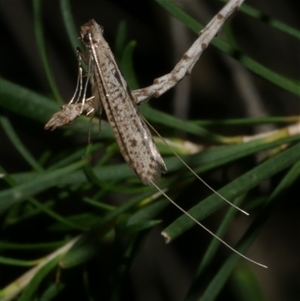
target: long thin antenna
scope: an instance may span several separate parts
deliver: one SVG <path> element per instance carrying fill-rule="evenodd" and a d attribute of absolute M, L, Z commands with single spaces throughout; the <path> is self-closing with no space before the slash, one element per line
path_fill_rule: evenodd
<path fill-rule="evenodd" d="M 235 208 L 244 214 L 248 216 L 249 214 L 249 213 L 243 210 L 234 204 L 229 201 L 224 197 L 220 194 L 208 184 L 197 174 L 194 171 L 177 153 L 173 150 L 167 142 L 156 130 L 146 119 L 145 120 L 148 125 L 162 140 L 173 153 L 185 166 L 185 167 L 189 169 L 191 173 L 195 176 L 207 187 L 213 192 L 226 202 L 231 206 Z"/>
<path fill-rule="evenodd" d="M 223 240 L 220 238 L 198 221 L 190 214 L 182 208 L 175 202 L 165 193 L 153 182 L 150 183 L 160 192 L 160 193 L 164 195 L 165 199 L 166 198 L 175 206 L 182 212 L 205 230 L 211 235 L 215 238 L 217 239 L 223 244 L 231 250 L 243 258 L 255 264 L 264 268 L 268 268 L 267 266 L 257 262 L 249 258 L 236 250 Z M 161 233 L 165 238 L 168 243 L 170 239 L 168 235 L 164 232 Z"/>

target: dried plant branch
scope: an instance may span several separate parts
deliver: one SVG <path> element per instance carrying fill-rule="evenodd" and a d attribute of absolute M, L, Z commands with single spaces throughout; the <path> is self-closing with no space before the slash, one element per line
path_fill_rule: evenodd
<path fill-rule="evenodd" d="M 243 143 L 246 143 L 250 141 L 262 138 L 267 138 L 265 139 L 271 140 L 272 139 L 277 140 L 281 138 L 290 137 L 298 135 L 300 135 L 300 121 L 298 122 L 290 125 L 286 127 L 258 134 L 257 134 L 250 136 L 244 136 L 241 138 Z"/>
<path fill-rule="evenodd" d="M 214 37 L 216 36 L 228 18 L 235 12 L 239 9 L 244 0 L 231 0 L 222 8 L 200 33 L 199 37 L 188 50 L 170 73 L 156 79 L 154 81 L 153 85 L 132 92 L 138 104 L 142 103 L 148 100 L 153 97 L 157 98 L 173 87 L 186 76 L 190 74 L 195 64 Z"/>
<path fill-rule="evenodd" d="M 218 33 L 228 18 L 239 9 L 244 0 L 230 0 L 207 25 L 200 33 L 201 34 L 170 73 L 154 80 L 153 85 L 133 91 L 132 94 L 137 104 L 140 104 L 148 100 L 153 97 L 157 98 L 177 84 L 185 76 L 191 73 L 193 67 L 203 52 L 212 40 Z M 90 115 L 94 108 L 91 102 L 89 104 L 87 101 L 84 103 L 70 103 L 62 106 L 62 110 L 54 114 L 45 126 L 45 129 L 53 130 L 58 127 L 71 124 L 75 119 L 81 115 Z"/>

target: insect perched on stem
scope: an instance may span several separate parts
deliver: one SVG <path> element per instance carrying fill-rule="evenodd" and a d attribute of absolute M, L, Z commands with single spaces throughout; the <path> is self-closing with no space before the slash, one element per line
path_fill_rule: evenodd
<path fill-rule="evenodd" d="M 113 54 L 103 36 L 103 30 L 94 20 L 90 20 L 81 27 L 80 35 L 81 40 L 85 47 L 85 52 L 77 51 L 79 68 L 77 86 L 74 95 L 69 103 L 63 106 L 61 111 L 55 113 L 45 126 L 45 129 L 53 130 L 57 127 L 71 123 L 74 119 L 83 114 L 92 117 L 95 115 L 101 116 L 103 108 L 120 149 L 122 155 L 129 166 L 134 171 L 144 184 L 153 186 L 186 215 L 224 244 L 229 248 L 244 258 L 254 263 L 264 267 L 265 266 L 252 260 L 235 250 L 205 227 L 164 193 L 155 183 L 161 175 L 167 171 L 166 166 L 153 140 L 146 121 L 139 111 L 137 105 L 138 99 L 142 94 L 141 89 L 133 95 L 129 88 L 118 67 Z M 233 206 L 235 206 L 221 196 L 209 186 L 174 152 L 177 157 L 183 162 L 192 173 L 214 192 Z M 86 81 L 83 86 L 82 61 L 87 65 Z M 86 98 L 86 94 L 88 83 L 90 83 L 92 90 L 92 97 Z M 244 213 L 247 213 L 236 207 L 238 209 Z"/>
<path fill-rule="evenodd" d="M 158 179 L 162 173 L 166 173 L 167 169 L 165 164 L 154 142 L 150 132 L 143 117 L 139 111 L 131 92 L 117 65 L 109 46 L 103 37 L 103 29 L 93 20 L 91 20 L 81 27 L 81 39 L 86 49 L 86 53 L 78 53 L 79 63 L 82 58 L 88 67 L 87 79 L 86 84 L 90 81 L 92 89 L 92 97 L 90 100 L 91 109 L 87 114 L 92 115 L 96 114 L 100 116 L 103 108 L 113 132 L 125 160 L 141 180 L 145 184 L 150 185 Z M 78 99 L 82 98 L 81 101 L 81 112 L 86 111 L 85 106 L 86 86 L 82 90 L 82 75 L 79 71 L 79 87 Z M 54 128 L 48 122 L 45 129 Z M 69 104 L 74 102 L 75 94 Z"/>

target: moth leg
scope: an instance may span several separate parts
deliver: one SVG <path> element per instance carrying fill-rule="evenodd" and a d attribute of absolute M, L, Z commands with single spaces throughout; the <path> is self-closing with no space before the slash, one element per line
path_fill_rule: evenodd
<path fill-rule="evenodd" d="M 92 74 L 91 67 L 92 69 L 92 57 L 93 56 L 89 55 L 89 58 L 87 66 L 87 76 L 84 87 L 82 95 L 82 103 L 81 112 L 82 114 L 86 101 L 86 95 L 88 84 L 91 78 Z"/>
<path fill-rule="evenodd" d="M 94 108 L 92 100 L 96 97 L 92 96 L 90 98 L 86 99 L 86 101 L 84 109 L 84 113 L 86 116 L 90 116 L 90 114 L 92 119 L 93 117 L 94 116 L 96 112 L 95 113 L 95 108 Z"/>
<path fill-rule="evenodd" d="M 83 79 L 83 73 L 82 62 L 83 54 L 79 48 L 77 48 L 77 52 L 78 70 L 78 75 L 77 79 L 76 88 L 73 96 L 69 102 L 69 104 L 72 104 L 76 98 L 75 104 L 76 103 L 79 101 L 79 100 L 82 93 Z M 77 94 L 77 99 L 76 97 Z"/>
<path fill-rule="evenodd" d="M 98 115 L 96 110 L 94 106 L 94 102 L 95 96 L 93 96 L 87 99 L 86 100 L 84 106 L 84 110 L 83 112 L 85 115 L 90 117 L 89 123 L 88 136 L 88 143 L 90 143 L 91 139 L 91 127 L 93 118 L 96 114 Z M 99 121 L 101 125 L 101 120 L 99 117 Z"/>

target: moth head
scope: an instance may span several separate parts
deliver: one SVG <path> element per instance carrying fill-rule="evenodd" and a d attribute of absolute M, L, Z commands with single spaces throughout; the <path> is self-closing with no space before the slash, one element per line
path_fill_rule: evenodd
<path fill-rule="evenodd" d="M 103 28 L 99 25 L 93 20 L 90 20 L 82 26 L 81 25 L 80 37 L 83 43 L 87 45 L 96 44 L 100 42 L 101 37 L 103 33 Z"/>

